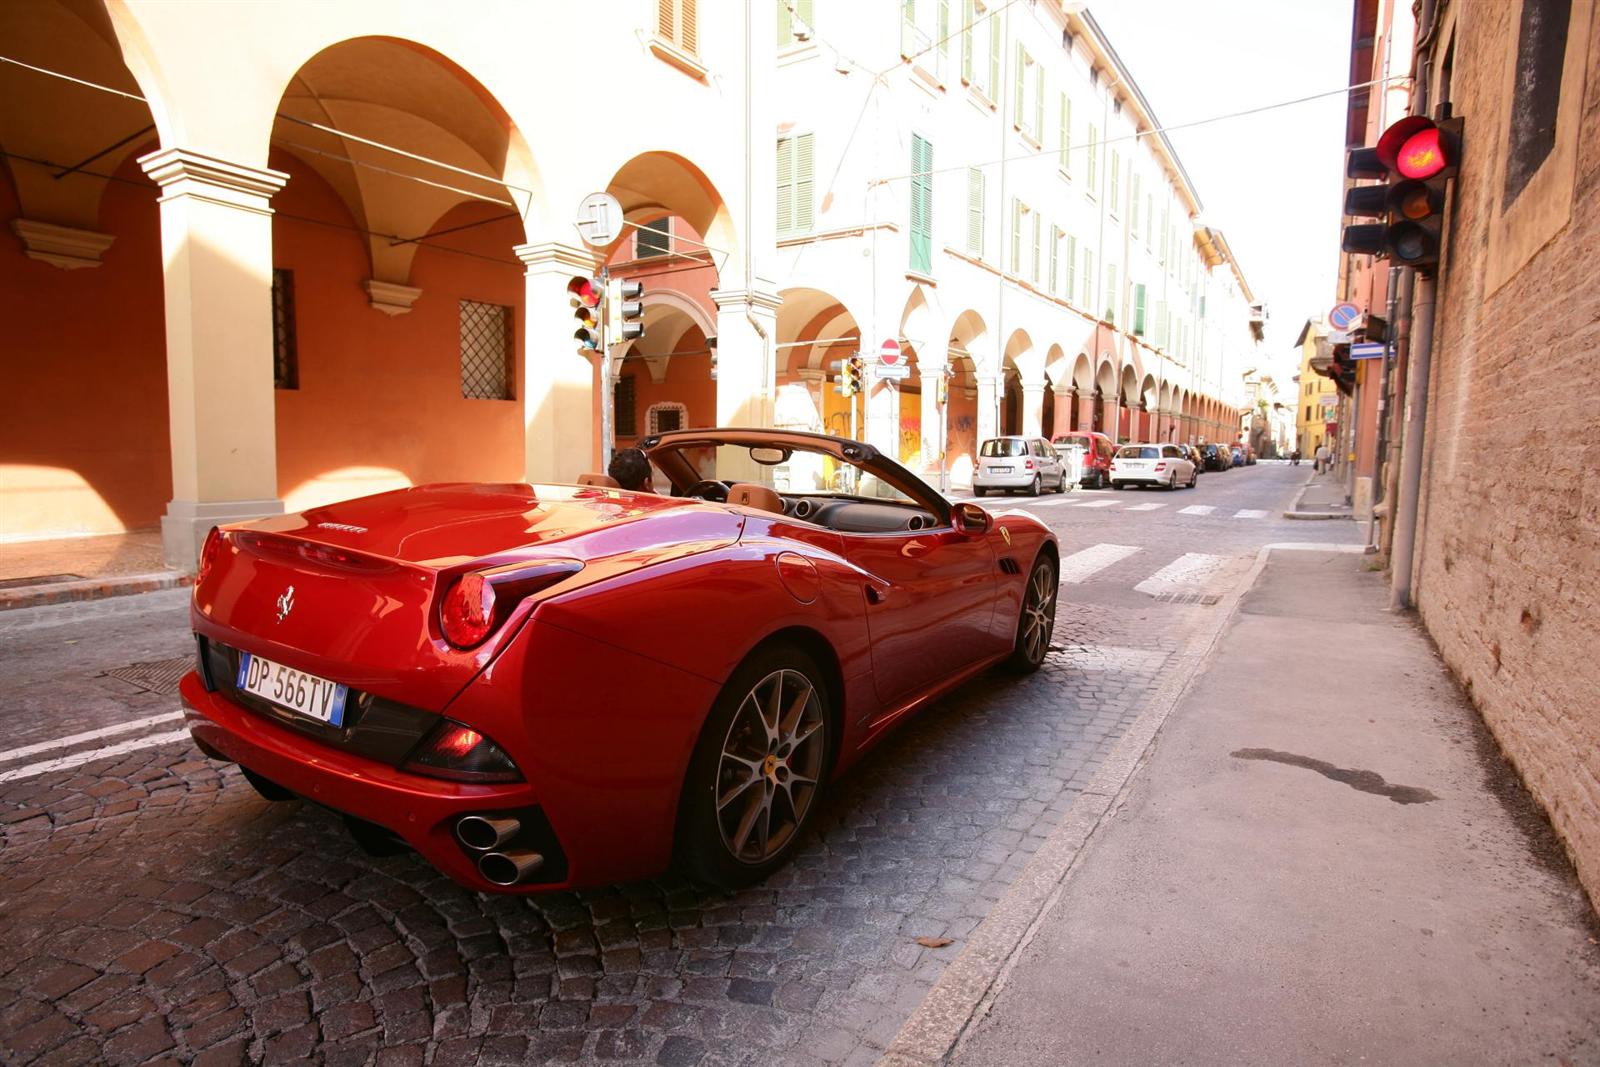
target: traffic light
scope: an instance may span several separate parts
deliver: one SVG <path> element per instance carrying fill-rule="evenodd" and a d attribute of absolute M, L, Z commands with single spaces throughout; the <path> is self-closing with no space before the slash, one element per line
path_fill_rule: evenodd
<path fill-rule="evenodd" d="M 1345 226 L 1341 246 L 1344 251 L 1390 259 L 1394 265 L 1414 267 L 1426 271 L 1437 266 L 1441 246 L 1447 183 L 1456 175 L 1459 164 L 1462 122 L 1458 119 L 1432 120 L 1422 116 L 1406 116 L 1385 130 L 1375 147 L 1351 149 L 1347 158 L 1347 177 L 1354 179 L 1387 179 L 1384 185 L 1353 186 L 1345 192 L 1344 213 L 1357 218 L 1375 218 L 1381 222 Z"/>
<path fill-rule="evenodd" d="M 862 392 L 863 386 L 864 365 L 862 358 L 858 355 L 853 355 L 847 361 L 847 373 L 850 381 L 852 393 Z"/>
<path fill-rule="evenodd" d="M 844 397 L 851 397 L 860 392 L 862 388 L 863 363 L 859 355 L 833 361 L 831 366 L 838 376 L 834 389 Z"/>
<path fill-rule="evenodd" d="M 607 324 L 611 333 L 610 342 L 614 344 L 643 337 L 644 333 L 642 296 L 644 287 L 641 282 L 612 279 L 607 283 Z"/>
<path fill-rule="evenodd" d="M 582 350 L 593 351 L 600 349 L 602 344 L 600 321 L 601 313 L 600 303 L 604 292 L 604 286 L 600 279 L 584 275 L 571 277 L 566 288 L 569 295 L 569 301 L 574 310 L 574 317 L 578 324 L 573 336 Z"/>

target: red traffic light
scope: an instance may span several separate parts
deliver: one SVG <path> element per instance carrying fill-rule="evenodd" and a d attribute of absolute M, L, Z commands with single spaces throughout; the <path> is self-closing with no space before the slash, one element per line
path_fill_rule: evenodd
<path fill-rule="evenodd" d="M 570 279 L 566 289 L 572 297 L 575 304 L 590 308 L 598 307 L 603 295 L 603 287 L 599 279 L 583 276 L 576 276 Z"/>
<path fill-rule="evenodd" d="M 1396 170 L 1406 178 L 1424 180 L 1439 174 L 1449 163 L 1440 130 L 1435 126 L 1419 131 L 1408 138 L 1400 150 L 1396 160 Z"/>

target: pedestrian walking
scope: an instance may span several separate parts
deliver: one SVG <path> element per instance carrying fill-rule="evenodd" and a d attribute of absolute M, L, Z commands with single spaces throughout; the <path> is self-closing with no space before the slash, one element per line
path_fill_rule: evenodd
<path fill-rule="evenodd" d="M 1315 452 L 1315 469 L 1318 474 L 1326 472 L 1329 468 L 1331 464 L 1331 451 L 1325 443 L 1318 446 Z"/>

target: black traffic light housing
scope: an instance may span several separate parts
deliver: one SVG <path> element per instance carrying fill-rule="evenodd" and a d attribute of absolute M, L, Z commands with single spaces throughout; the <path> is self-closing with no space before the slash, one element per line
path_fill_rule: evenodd
<path fill-rule="evenodd" d="M 571 278 L 566 288 L 577 326 L 573 336 L 582 351 L 598 351 L 602 345 L 601 314 L 601 301 L 606 287 L 601 278 L 579 275 Z"/>
<path fill-rule="evenodd" d="M 1385 185 L 1353 186 L 1345 191 L 1344 214 L 1357 218 L 1374 218 L 1380 222 L 1346 225 L 1340 245 L 1345 252 L 1370 255 L 1428 272 L 1437 267 L 1441 245 L 1448 182 L 1455 177 L 1459 166 L 1462 120 L 1450 118 L 1436 122 L 1423 116 L 1406 116 L 1385 130 L 1376 147 L 1351 149 L 1347 155 L 1346 176 L 1355 179 L 1389 179 Z"/>

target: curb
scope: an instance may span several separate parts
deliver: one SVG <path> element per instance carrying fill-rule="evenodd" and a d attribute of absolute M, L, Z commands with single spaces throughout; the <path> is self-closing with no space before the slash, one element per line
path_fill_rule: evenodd
<path fill-rule="evenodd" d="M 1315 512 L 1286 511 L 1282 513 L 1284 519 L 1307 520 L 1320 520 L 1353 519 L 1353 514 L 1346 512 Z"/>
<path fill-rule="evenodd" d="M 876 1067 L 925 1067 L 945 1063 L 1000 991 L 1017 959 L 1054 907 L 1093 835 L 1121 804 L 1169 714 L 1185 696 L 1216 644 L 1231 628 L 1240 603 L 1256 583 L 1273 550 L 1361 552 L 1365 546 L 1355 544 L 1277 542 L 1262 546 L 1251 569 L 1226 596 L 1216 628 L 1189 650 L 1178 654 L 1172 671 L 1016 880 L 1012 883 L 904 1023 Z"/>
<path fill-rule="evenodd" d="M 162 571 L 111 578 L 95 578 L 53 583 L 0 594 L 0 611 L 19 609 L 137 594 L 192 585 L 192 577 L 177 571 Z"/>

